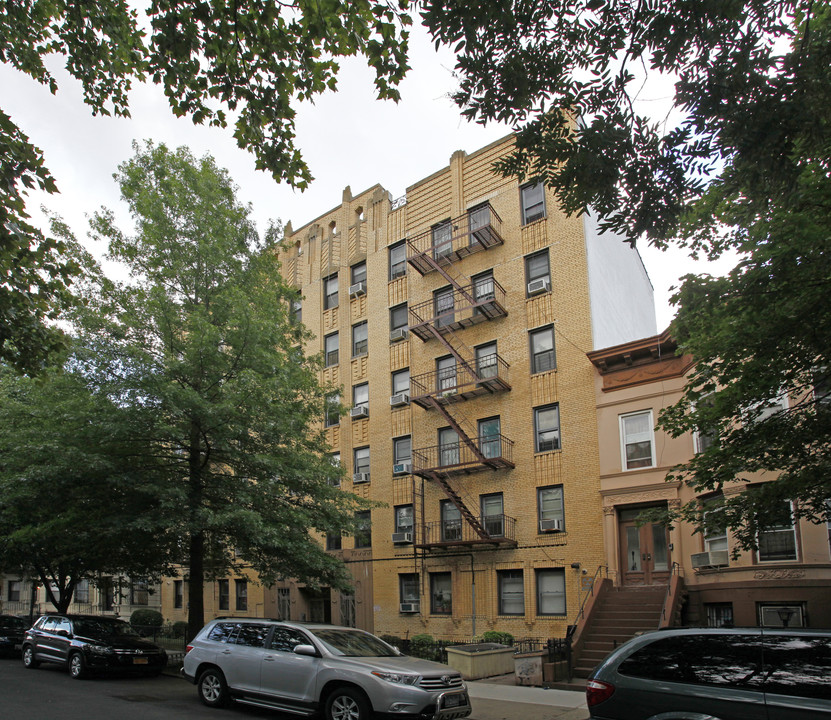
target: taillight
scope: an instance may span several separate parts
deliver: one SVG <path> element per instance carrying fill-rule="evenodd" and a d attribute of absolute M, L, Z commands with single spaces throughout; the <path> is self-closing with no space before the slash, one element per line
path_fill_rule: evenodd
<path fill-rule="evenodd" d="M 185 654 L 189 653 L 193 648 L 193 646 L 191 645 L 187 645 L 185 649 Z"/>
<path fill-rule="evenodd" d="M 614 685 L 602 681 L 594 680 L 588 680 L 586 688 L 587 705 L 590 707 L 598 704 L 610 698 L 615 691 Z"/>

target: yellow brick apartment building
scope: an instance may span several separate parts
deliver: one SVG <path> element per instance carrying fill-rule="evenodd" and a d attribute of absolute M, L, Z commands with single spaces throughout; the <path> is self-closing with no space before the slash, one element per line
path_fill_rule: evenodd
<path fill-rule="evenodd" d="M 586 580 L 605 562 L 593 367 L 586 352 L 656 333 L 652 289 L 637 252 L 613 236 L 599 235 L 591 217 L 565 217 L 542 185 L 502 178 L 492 172 L 492 163 L 513 147 L 513 135 L 471 154 L 455 152 L 447 166 L 409 187 L 404 198 L 395 200 L 379 185 L 355 195 L 347 187 L 339 205 L 295 230 L 289 223 L 281 257 L 284 275 L 303 295 L 295 310 L 314 336 L 305 351 L 325 356 L 321 380 L 342 389 L 337 399 L 350 409 L 344 417 L 332 412 L 324 420 L 332 461 L 344 467 L 343 489 L 384 504 L 361 517 L 365 529 L 355 537 L 320 538 L 351 569 L 355 582 L 354 594 L 312 590 L 296 582 L 278 583 L 265 603 L 265 614 L 298 620 L 334 622 L 404 637 L 426 632 L 437 638 L 467 638 L 493 628 L 524 638 L 564 635 L 586 593 Z"/>

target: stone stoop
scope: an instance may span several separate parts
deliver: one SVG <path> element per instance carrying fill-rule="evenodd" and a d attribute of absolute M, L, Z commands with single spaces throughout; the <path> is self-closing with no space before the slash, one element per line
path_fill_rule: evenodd
<path fill-rule="evenodd" d="M 659 626 L 666 593 L 666 587 L 644 587 L 640 588 L 615 588 L 606 595 L 600 606 L 593 611 L 591 625 L 588 631 L 580 656 L 574 659 L 572 672 L 575 677 L 586 678 L 598 663 L 617 647 L 634 636 L 645 631 L 656 630 Z"/>

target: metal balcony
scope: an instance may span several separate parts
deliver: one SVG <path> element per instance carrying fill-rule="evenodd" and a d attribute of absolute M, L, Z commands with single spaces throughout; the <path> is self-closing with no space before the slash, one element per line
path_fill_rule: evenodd
<path fill-rule="evenodd" d="M 467 474 L 483 471 L 515 467 L 512 458 L 513 441 L 501 434 L 482 436 L 473 440 L 482 457 L 478 456 L 468 444 L 461 441 L 412 450 L 413 474 L 430 479 L 432 473 L 442 473 L 446 475 Z"/>
<path fill-rule="evenodd" d="M 465 214 L 417 235 L 407 241 L 407 261 L 422 275 L 435 271 L 437 267 L 449 264 L 473 253 L 503 244 L 504 240 L 501 233 L 501 220 L 490 204 L 486 203 L 470 210 Z"/>
<path fill-rule="evenodd" d="M 487 538 L 482 538 L 470 524 L 461 519 L 449 520 L 426 523 L 422 525 L 422 532 L 415 547 L 436 549 L 444 547 L 480 545 L 505 545 L 516 546 L 515 531 L 516 519 L 503 514 L 497 515 L 480 516 L 478 520 L 486 532 Z"/>
<path fill-rule="evenodd" d="M 442 405 L 470 399 L 483 394 L 507 391 L 511 389 L 508 379 L 509 364 L 496 353 L 470 361 L 467 365 L 458 363 L 455 367 L 422 374 L 412 377 L 410 383 L 410 401 L 426 409 L 433 409 L 431 398 Z"/>
<path fill-rule="evenodd" d="M 474 282 L 467 286 L 460 288 L 449 287 L 446 291 L 436 294 L 433 299 L 409 307 L 409 330 L 425 342 L 435 336 L 430 326 L 442 334 L 468 327 L 483 321 L 507 316 L 505 305 L 506 290 L 495 280 L 489 277 Z"/>

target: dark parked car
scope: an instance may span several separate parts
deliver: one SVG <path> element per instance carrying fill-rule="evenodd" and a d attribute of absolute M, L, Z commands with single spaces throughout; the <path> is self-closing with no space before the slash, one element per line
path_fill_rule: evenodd
<path fill-rule="evenodd" d="M 623 644 L 596 667 L 587 683 L 587 702 L 592 720 L 803 720 L 831 719 L 831 631 L 781 628 L 689 628 L 650 632 Z"/>
<path fill-rule="evenodd" d="M 96 671 L 123 671 L 148 675 L 158 675 L 168 663 L 165 650 L 139 636 L 127 622 L 109 617 L 78 615 L 49 614 L 40 617 L 24 635 L 22 647 L 23 664 L 28 668 L 35 668 L 42 662 L 51 662 L 65 664 L 73 678 L 79 678 Z"/>
<path fill-rule="evenodd" d="M 23 635 L 29 627 L 29 622 L 15 616 L 9 615 L 0 615 L 0 655 L 9 656 L 19 656 L 22 644 Z"/>

